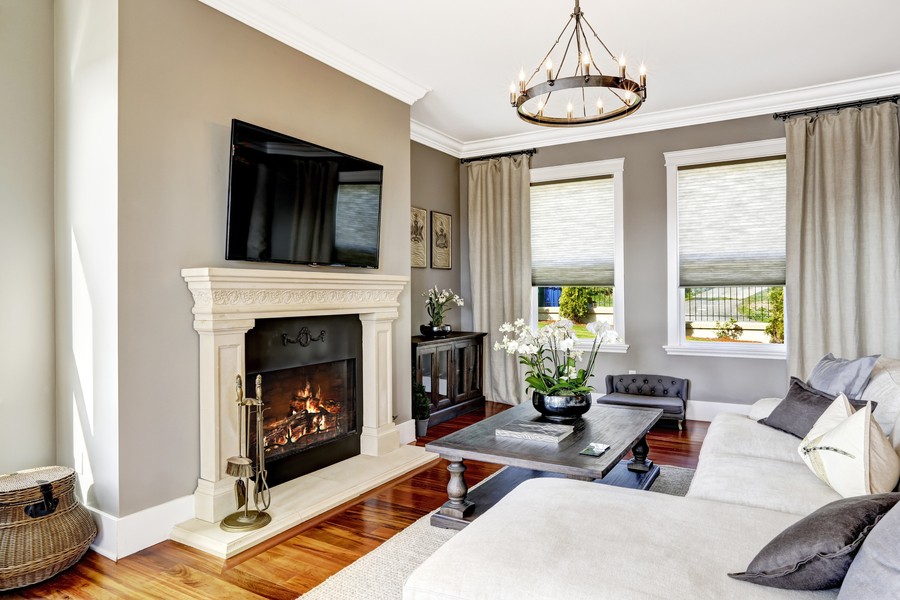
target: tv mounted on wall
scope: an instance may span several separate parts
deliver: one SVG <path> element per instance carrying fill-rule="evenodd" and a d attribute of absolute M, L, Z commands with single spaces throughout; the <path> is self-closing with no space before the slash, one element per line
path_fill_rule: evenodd
<path fill-rule="evenodd" d="M 226 250 L 226 259 L 265 262 L 378 268 L 381 195 L 383 169 L 380 165 L 235 119 L 232 123 L 231 153 Z"/>

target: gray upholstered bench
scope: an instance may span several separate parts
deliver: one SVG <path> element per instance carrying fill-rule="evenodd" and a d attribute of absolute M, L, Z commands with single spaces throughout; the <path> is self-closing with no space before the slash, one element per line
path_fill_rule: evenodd
<path fill-rule="evenodd" d="M 601 404 L 657 408 L 664 410 L 662 419 L 676 420 L 681 430 L 686 414 L 686 403 L 689 398 L 690 380 L 661 375 L 639 374 L 628 374 L 626 375 L 607 375 L 606 380 L 607 394 L 596 401 Z"/>

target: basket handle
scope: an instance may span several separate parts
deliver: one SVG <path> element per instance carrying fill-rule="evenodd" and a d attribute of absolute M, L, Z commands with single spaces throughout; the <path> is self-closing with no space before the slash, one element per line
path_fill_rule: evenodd
<path fill-rule="evenodd" d="M 44 480 L 36 480 L 40 485 L 40 490 L 42 494 L 43 498 L 41 502 L 26 506 L 25 511 L 26 515 L 32 518 L 37 518 L 46 516 L 52 514 L 56 509 L 60 500 L 53 497 L 53 491 L 52 484 Z"/>

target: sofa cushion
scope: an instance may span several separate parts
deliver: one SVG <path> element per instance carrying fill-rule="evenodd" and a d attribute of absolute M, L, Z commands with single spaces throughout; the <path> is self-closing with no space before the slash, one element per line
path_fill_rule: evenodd
<path fill-rule="evenodd" d="M 747 417 L 755 421 L 759 421 L 768 417 L 771 413 L 784 398 L 762 398 L 751 405 Z"/>
<path fill-rule="evenodd" d="M 664 413 L 681 415 L 684 411 L 684 403 L 680 398 L 676 397 L 651 396 L 616 393 L 611 393 L 598 398 L 597 403 L 602 404 L 625 406 L 637 406 L 662 409 Z"/>
<path fill-rule="evenodd" d="M 741 505 L 764 508 L 804 516 L 832 501 L 842 498 L 839 494 L 822 482 L 803 464 L 750 456 L 718 454 L 702 455 L 687 496 Z"/>
<path fill-rule="evenodd" d="M 759 422 L 770 427 L 789 433 L 801 439 L 807 435 L 811 428 L 832 402 L 836 396 L 823 391 L 815 389 L 796 377 L 792 377 L 788 392 L 783 401 L 777 405 L 769 416 Z M 851 404 L 857 408 L 866 405 L 864 401 L 850 399 Z"/>
<path fill-rule="evenodd" d="M 880 355 L 874 355 L 853 359 L 836 358 L 830 352 L 813 368 L 808 379 L 808 384 L 819 390 L 825 391 L 833 396 L 843 393 L 852 398 L 859 398 L 865 390 L 876 362 Z"/>
<path fill-rule="evenodd" d="M 750 418 L 736 414 L 723 414 L 716 417 L 710 425 L 701 447 L 700 456 L 701 463 L 709 455 L 722 454 L 766 458 L 799 464 L 804 464 L 797 450 L 797 437 L 760 424 Z"/>
<path fill-rule="evenodd" d="M 749 565 L 746 572 L 730 573 L 729 576 L 761 585 L 785 589 L 802 590 L 819 590 L 840 587 L 857 551 L 867 535 L 883 517 L 900 499 L 900 494 L 881 494 L 839 500 L 826 505 L 788 527 L 763 547 Z"/>
<path fill-rule="evenodd" d="M 900 360 L 882 356 L 876 363 L 868 384 L 860 399 L 874 401 L 878 403 L 873 414 L 875 419 L 879 424 L 886 435 L 891 436 L 894 430 L 895 424 L 900 418 Z"/>
<path fill-rule="evenodd" d="M 893 490 L 900 478 L 900 458 L 873 418 L 870 404 L 854 413 L 844 396 L 840 395 L 817 422 L 810 434 L 801 444 L 799 449 L 804 461 L 817 476 L 844 497 L 883 493 Z"/>
<path fill-rule="evenodd" d="M 687 598 L 694 600 L 836 598 L 837 591 L 806 592 L 777 590 L 731 579 L 726 574 L 744 567 L 764 544 L 798 518 L 790 514 L 563 479 L 534 479 L 520 485 L 469 526 L 447 542 L 413 572 L 404 585 L 403 600 L 501 600 Z"/>
<path fill-rule="evenodd" d="M 900 538 L 900 504 L 894 506 L 873 529 L 866 538 L 851 565 L 838 595 L 839 600 L 870 600 L 876 598 L 880 600 L 900 600 L 900 555 L 897 551 L 897 542 Z"/>

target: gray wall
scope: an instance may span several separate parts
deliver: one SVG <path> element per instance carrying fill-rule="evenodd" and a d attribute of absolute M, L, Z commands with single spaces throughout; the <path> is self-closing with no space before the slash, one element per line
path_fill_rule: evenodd
<path fill-rule="evenodd" d="M 624 157 L 625 338 L 630 347 L 628 354 L 602 354 L 595 371 L 594 386 L 601 391 L 605 390 L 605 374 L 624 373 L 631 369 L 641 372 L 669 374 L 692 379 L 692 399 L 714 402 L 749 403 L 766 396 L 783 396 L 787 386 L 786 360 L 679 356 L 668 356 L 662 347 L 667 343 L 667 197 L 664 152 L 784 137 L 783 124 L 766 115 L 757 117 L 542 148 L 532 159 L 532 167 L 543 167 Z M 461 274 L 463 290 L 470 294 L 467 264 Z M 464 172 L 460 179 L 461 195 L 464 204 L 467 186 Z"/>
<path fill-rule="evenodd" d="M 4 284 L 0 300 L 0 328 L 3 332 L 3 342 L 0 346 L 0 423 L 0 474 L 55 463 L 54 389 L 55 385 L 54 333 L 53 200 L 53 0 L 0 0 L 0 80 L 4 84 L 0 96 L 0 127 L 5 141 L 0 147 L 0 271 Z"/>
<path fill-rule="evenodd" d="M 626 356 L 605 354 L 597 372 L 600 388 L 605 374 L 625 372 L 630 368 L 639 372 L 662 373 L 691 378 L 693 399 L 717 402 L 750 403 L 763 396 L 783 396 L 788 384 L 785 360 L 676 356 L 668 356 L 662 348 L 667 342 L 667 266 L 666 171 L 663 152 L 784 137 L 783 123 L 764 116 L 545 148 L 540 149 L 533 159 L 532 167 L 540 167 L 624 157 L 625 299 L 626 341 L 631 346 Z"/>
<path fill-rule="evenodd" d="M 460 164 L 458 159 L 416 142 L 411 142 L 411 205 L 428 210 L 429 230 L 431 210 L 452 215 L 452 241 L 453 253 L 450 270 L 430 268 L 430 238 L 426 237 L 428 248 L 428 268 L 411 268 L 411 324 L 413 334 L 417 334 L 419 325 L 429 321 L 422 294 L 435 285 L 440 289 L 450 289 L 460 293 L 461 249 L 460 237 L 461 233 L 459 179 Z M 461 325 L 461 312 L 456 306 L 447 313 L 446 321 L 459 331 Z M 470 300 L 469 296 L 463 298 L 464 302 Z"/>

